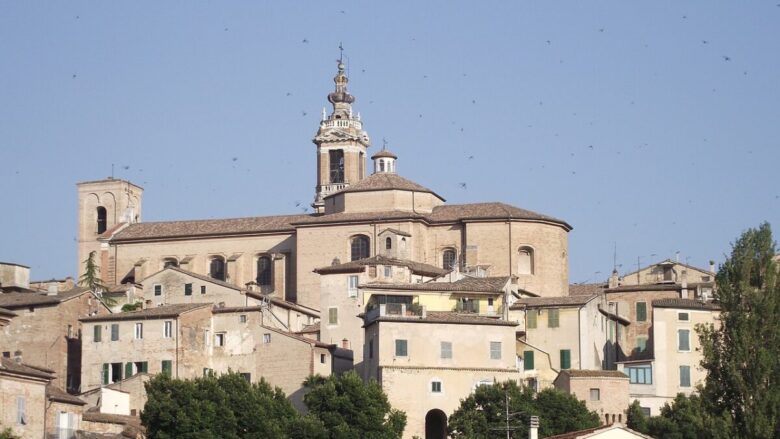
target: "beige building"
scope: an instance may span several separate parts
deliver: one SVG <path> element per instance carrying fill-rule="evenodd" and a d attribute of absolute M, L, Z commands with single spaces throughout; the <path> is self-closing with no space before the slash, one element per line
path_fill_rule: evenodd
<path fill-rule="evenodd" d="M 334 109 L 321 120 L 315 139 L 318 166 L 311 175 L 315 182 L 314 214 L 270 216 L 213 220 L 141 222 L 143 189 L 129 182 L 113 179 L 80 183 L 78 187 L 79 203 L 79 261 L 84 261 L 90 251 L 97 251 L 104 283 L 111 284 L 138 282 L 170 265 L 240 286 L 255 282 L 259 292 L 315 309 L 320 307 L 321 278 L 314 269 L 331 265 L 334 260 L 345 262 L 392 253 L 396 258 L 410 260 L 447 269 L 458 267 L 462 272 L 482 275 L 513 277 L 521 289 L 543 296 L 558 296 L 566 293 L 568 285 L 568 233 L 572 228 L 564 221 L 502 203 L 446 204 L 442 195 L 397 174 L 397 156 L 385 150 L 373 154 L 374 173 L 370 176 L 366 165 L 370 140 L 357 113 L 353 113 L 354 98 L 347 90 L 348 79 L 342 68 L 335 77 L 335 91 L 327 97 Z"/>
<path fill-rule="evenodd" d="M 367 349 L 364 359 L 364 370 L 368 379 L 376 379 L 382 386 L 392 406 L 407 413 L 407 421 L 404 438 L 420 437 L 445 438 L 447 419 L 459 406 L 460 400 L 468 396 L 478 385 L 511 380 L 517 381 L 520 377 L 515 364 L 515 323 L 499 319 L 451 312 L 428 312 L 424 306 L 412 313 L 401 315 L 388 313 L 385 305 L 365 313 L 365 334 Z"/>
<path fill-rule="evenodd" d="M 510 309 L 510 319 L 519 322 L 523 331 L 517 341 L 517 351 L 519 367 L 523 370 L 523 376 L 526 384 L 536 389 L 551 387 L 561 371 L 568 370 L 598 370 L 614 368 L 621 329 L 629 325 L 628 321 L 615 314 L 610 310 L 603 294 L 556 297 L 524 297 L 514 302 Z"/>
<path fill-rule="evenodd" d="M 578 399 L 584 401 L 588 409 L 594 411 L 600 416 L 602 424 L 622 423 L 627 421 L 626 411 L 630 403 L 628 390 L 629 384 L 628 376 L 621 372 L 613 370 L 579 370 L 572 369 L 561 371 L 554 382 L 555 388 L 572 394 Z"/>
<path fill-rule="evenodd" d="M 697 300 L 676 298 L 653 300 L 652 305 L 654 310 L 652 330 L 653 357 L 646 360 L 620 362 L 619 369 L 629 376 L 630 384 L 629 388 L 631 401 L 639 400 L 644 411 L 654 416 L 659 414 L 664 404 L 671 403 L 678 393 L 689 395 L 695 391 L 697 385 L 705 383 L 706 371 L 699 365 L 703 358 L 698 335 L 695 329 L 697 324 L 719 325 L 719 307 L 714 303 Z"/>
<path fill-rule="evenodd" d="M 548 436 L 547 439 L 653 439 L 653 438 L 630 429 L 620 423 L 616 423 L 610 425 L 604 426 L 552 436 Z"/>
<path fill-rule="evenodd" d="M 45 433 L 46 393 L 46 388 L 53 377 L 51 371 L 29 366 L 13 359 L 2 357 L 0 361 L 0 427 L 5 428 L 11 428 L 15 435 L 26 438 L 43 438 Z"/>
<path fill-rule="evenodd" d="M 5 309 L 0 314 L 0 320 L 7 322 L 0 325 L 0 355 L 7 358 L 14 357 L 21 357 L 25 363 L 45 367 L 54 371 L 53 383 L 57 386 L 65 388 L 72 393 L 78 393 L 80 386 L 80 377 L 82 332 L 79 318 L 91 315 L 106 314 L 108 310 L 89 289 L 79 287 L 59 292 L 57 284 L 45 292 L 29 290 L 29 270 L 25 267 L 14 264 L 0 264 L 0 271 L 15 272 L 13 276 L 6 276 L 0 294 L 0 308 Z"/>

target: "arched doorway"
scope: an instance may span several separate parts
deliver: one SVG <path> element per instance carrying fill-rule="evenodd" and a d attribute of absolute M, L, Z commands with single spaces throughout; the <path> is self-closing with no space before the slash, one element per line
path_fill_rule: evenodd
<path fill-rule="evenodd" d="M 426 414 L 425 421 L 425 439 L 446 439 L 447 435 L 447 418 L 445 413 L 438 409 L 432 409 Z"/>

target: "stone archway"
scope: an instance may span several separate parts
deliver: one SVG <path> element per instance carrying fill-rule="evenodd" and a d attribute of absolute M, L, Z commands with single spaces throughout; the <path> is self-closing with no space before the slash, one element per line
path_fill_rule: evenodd
<path fill-rule="evenodd" d="M 447 435 L 447 417 L 445 413 L 438 409 L 432 409 L 426 414 L 425 421 L 425 439 L 446 439 Z"/>

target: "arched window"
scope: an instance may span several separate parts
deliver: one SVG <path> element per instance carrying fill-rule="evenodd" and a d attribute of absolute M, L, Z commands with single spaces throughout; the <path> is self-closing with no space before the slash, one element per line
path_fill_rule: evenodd
<path fill-rule="evenodd" d="M 218 256 L 211 258 L 210 264 L 209 277 L 219 280 L 224 281 L 226 280 L 225 263 L 224 258 Z"/>
<path fill-rule="evenodd" d="M 257 274 L 256 281 L 258 285 L 265 286 L 271 285 L 272 281 L 272 263 L 270 257 L 266 256 L 262 256 L 257 259 Z"/>
<path fill-rule="evenodd" d="M 107 228 L 107 211 L 105 207 L 99 206 L 97 209 L 97 234 L 101 234 L 105 232 Z"/>
<path fill-rule="evenodd" d="M 450 248 L 451 249 L 445 249 L 442 254 L 442 267 L 445 269 L 450 270 L 455 268 L 457 263 L 457 255 L 455 250 Z"/>
<path fill-rule="evenodd" d="M 534 251 L 531 247 L 523 246 L 518 251 L 518 274 L 534 274 Z"/>
<path fill-rule="evenodd" d="M 387 237 L 385 241 L 386 249 L 388 250 L 392 249 L 392 241 L 391 237 Z"/>
<path fill-rule="evenodd" d="M 369 238 L 363 235 L 359 235 L 352 238 L 351 243 L 351 261 L 353 261 L 369 257 L 369 245 L 370 243 Z"/>
<path fill-rule="evenodd" d="M 165 258 L 163 261 L 163 268 L 174 267 L 178 267 L 179 265 L 178 260 L 175 258 Z"/>
<path fill-rule="evenodd" d="M 344 183 L 344 154 L 343 150 L 329 150 L 330 176 L 330 183 Z"/>

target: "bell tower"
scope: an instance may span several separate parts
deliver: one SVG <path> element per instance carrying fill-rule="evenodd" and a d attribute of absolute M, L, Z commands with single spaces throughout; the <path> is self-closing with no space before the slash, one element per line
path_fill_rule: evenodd
<path fill-rule="evenodd" d="M 352 104 L 356 99 L 347 90 L 348 79 L 342 59 L 338 60 L 338 71 L 334 79 L 336 90 L 328 95 L 328 100 L 332 105 L 332 110 L 329 116 L 323 108 L 322 119 L 317 133 L 313 140 L 317 148 L 317 184 L 315 189 L 316 193 L 312 206 L 315 212 L 320 213 L 324 212 L 324 197 L 332 193 L 343 189 L 366 177 L 366 152 L 370 144 L 369 136 L 363 129 L 359 113 L 353 115 Z"/>

